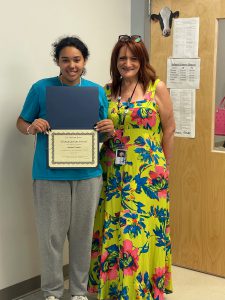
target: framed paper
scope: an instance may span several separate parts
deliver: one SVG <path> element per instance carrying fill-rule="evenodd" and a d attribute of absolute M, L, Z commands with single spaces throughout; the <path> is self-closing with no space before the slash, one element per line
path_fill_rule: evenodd
<path fill-rule="evenodd" d="M 49 132 L 48 139 L 48 163 L 50 168 L 94 168 L 98 166 L 98 134 L 95 130 L 81 129 L 66 129 L 60 130 L 56 129 Z"/>

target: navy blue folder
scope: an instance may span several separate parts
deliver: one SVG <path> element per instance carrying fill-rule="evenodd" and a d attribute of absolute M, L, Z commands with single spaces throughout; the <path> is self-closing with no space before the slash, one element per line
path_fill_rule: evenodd
<path fill-rule="evenodd" d="M 49 122 L 51 129 L 93 129 L 94 124 L 99 121 L 99 110 L 98 87 L 80 87 L 55 86 L 51 87 L 46 87 L 46 109 L 47 121 Z"/>

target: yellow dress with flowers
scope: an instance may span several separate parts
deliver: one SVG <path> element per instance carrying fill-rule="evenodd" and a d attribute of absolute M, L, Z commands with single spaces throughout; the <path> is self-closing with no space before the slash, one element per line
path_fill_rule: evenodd
<path fill-rule="evenodd" d="M 113 121 L 116 131 L 116 135 L 104 143 L 100 155 L 101 163 L 103 170 L 103 186 L 95 220 L 92 249 L 92 255 L 88 287 L 89 292 L 98 294 L 98 299 L 108 299 L 131 300 L 140 299 L 153 300 L 164 300 L 164 293 L 172 293 L 171 270 L 171 246 L 170 237 L 169 212 L 168 172 L 164 155 L 161 144 L 162 131 L 158 106 L 154 97 L 157 84 L 160 80 L 156 80 L 154 84 L 151 82 L 143 99 L 130 104 L 123 126 L 121 122 L 125 108 L 125 103 L 119 108 L 117 102 L 111 100 L 110 84 L 105 87 L 109 103 L 109 116 Z M 115 165 L 116 150 L 122 144 L 126 153 L 126 163 L 122 165 Z"/>

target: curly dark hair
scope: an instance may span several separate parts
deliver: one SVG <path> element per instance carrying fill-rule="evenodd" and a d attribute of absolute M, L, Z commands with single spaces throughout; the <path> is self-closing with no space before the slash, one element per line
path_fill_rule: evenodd
<path fill-rule="evenodd" d="M 54 62 L 58 62 L 61 50 L 66 47 L 74 47 L 80 51 L 81 52 L 84 59 L 86 61 L 90 54 L 88 49 L 85 43 L 81 41 L 81 39 L 75 36 L 66 36 L 68 37 L 64 37 L 60 38 L 52 44 L 53 50 L 52 54 Z"/>

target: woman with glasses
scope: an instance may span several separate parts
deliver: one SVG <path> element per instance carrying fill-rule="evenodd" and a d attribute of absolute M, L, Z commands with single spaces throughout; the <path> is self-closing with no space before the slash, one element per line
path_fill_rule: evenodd
<path fill-rule="evenodd" d="M 98 299 L 124 299 L 128 300 L 141 299 L 164 299 L 164 293 L 172 293 L 171 272 L 171 252 L 169 214 L 168 176 L 173 144 L 173 138 L 175 127 L 171 100 L 165 84 L 157 78 L 155 71 L 150 64 L 148 53 L 140 36 L 133 36 L 121 35 L 112 52 L 110 69 L 112 82 L 105 87 L 109 105 L 108 114 L 113 121 L 115 130 L 111 138 L 104 142 L 101 152 L 101 162 L 103 169 L 103 178 L 104 182 L 95 221 L 92 251 L 92 258 L 89 276 L 89 292 L 98 292 Z M 123 161 L 118 159 L 119 154 L 122 150 L 125 156 Z M 101 128 L 101 124 L 97 124 L 97 130 Z"/>

